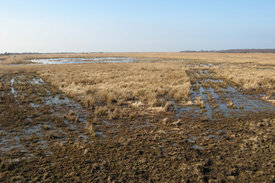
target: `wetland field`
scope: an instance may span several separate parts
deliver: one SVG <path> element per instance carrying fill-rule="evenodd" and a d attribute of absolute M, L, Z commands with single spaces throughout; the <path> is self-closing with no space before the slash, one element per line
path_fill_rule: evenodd
<path fill-rule="evenodd" d="M 7 182 L 275 182 L 275 54 L 269 53 L 88 53 L 84 54 L 58 54 L 0 55 L 0 182 Z"/>

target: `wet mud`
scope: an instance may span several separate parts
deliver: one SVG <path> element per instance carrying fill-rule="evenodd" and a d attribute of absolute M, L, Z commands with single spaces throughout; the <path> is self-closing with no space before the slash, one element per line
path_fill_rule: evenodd
<path fill-rule="evenodd" d="M 42 149 L 46 152 L 52 138 L 56 142 L 77 141 L 78 135 L 83 133 L 83 129 L 88 118 L 89 113 L 79 104 L 69 99 L 58 91 L 52 89 L 40 78 L 30 75 L 14 75 L 11 77 L 7 77 L 1 78 L 2 88 L 1 104 L 7 109 L 2 108 L 1 115 L 2 119 L 1 128 L 2 132 L 0 149 L 2 150 L 4 155 L 14 150 L 21 152 L 25 152 L 26 156 L 33 156 L 33 153 L 28 149 L 28 145 L 34 143 L 35 148 Z"/>
<path fill-rule="evenodd" d="M 243 89 L 241 93 L 238 89 L 231 85 L 221 78 L 218 78 L 212 70 L 202 68 L 204 69 L 192 69 L 188 70 L 188 74 L 190 78 L 192 86 L 190 93 L 190 98 L 193 105 L 189 106 L 176 106 L 176 112 L 175 110 L 177 116 L 188 116 L 194 119 L 201 118 L 205 120 L 218 120 L 224 117 L 229 118 L 240 117 L 244 117 L 251 113 L 258 113 L 260 112 L 271 113 L 275 111 L 275 106 L 261 99 L 266 95 L 264 94 L 253 94 L 246 93 Z"/>
<path fill-rule="evenodd" d="M 179 102 L 170 100 L 172 104 L 168 112 L 162 112 L 156 113 L 146 112 L 144 108 L 132 108 L 127 111 L 137 114 L 130 118 L 124 117 L 109 120 L 107 115 L 95 115 L 92 110 L 84 107 L 80 101 L 73 100 L 34 73 L 16 74 L 8 74 L 1 77 L 0 82 L 1 95 L 0 102 L 0 173 L 0 180 L 6 182 L 41 182 L 45 181 L 94 182 L 251 182 L 274 182 L 274 129 L 275 119 L 274 106 L 262 100 L 260 95 L 253 95 L 242 92 L 217 76 L 208 66 L 201 65 L 199 69 L 192 68 L 187 71 L 192 85 L 190 96 L 191 103 L 185 106 Z M 167 95 L 164 100 L 169 100 Z"/>

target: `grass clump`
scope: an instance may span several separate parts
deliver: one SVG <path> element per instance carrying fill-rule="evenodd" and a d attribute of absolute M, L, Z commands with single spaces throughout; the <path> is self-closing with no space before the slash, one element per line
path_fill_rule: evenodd
<path fill-rule="evenodd" d="M 117 118 L 123 105 L 134 106 L 131 104 L 142 103 L 145 109 L 155 106 L 160 107 L 164 107 L 165 103 L 164 97 L 168 97 L 172 101 L 184 103 L 189 101 L 190 87 L 190 80 L 185 71 L 186 68 L 182 62 L 159 62 L 157 63 L 135 63 L 129 64 L 125 63 L 121 64 L 114 64 L 108 63 L 102 64 L 64 65 L 61 66 L 57 65 L 55 67 L 47 66 L 43 70 L 39 71 L 44 80 L 48 81 L 68 95 L 83 103 L 90 110 L 94 111 L 95 115 L 101 116 L 106 115 L 110 118 Z M 113 108 L 120 108 L 116 114 L 107 111 Z"/>

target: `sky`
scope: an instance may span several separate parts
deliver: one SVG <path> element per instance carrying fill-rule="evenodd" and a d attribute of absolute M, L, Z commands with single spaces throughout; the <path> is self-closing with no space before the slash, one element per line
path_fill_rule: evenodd
<path fill-rule="evenodd" d="M 275 0 L 23 0 L 0 0 L 0 53 L 7 52 L 148 52 L 153 51 L 160 52 L 164 51 L 201 50 L 214 50 L 256 48 L 275 48 Z"/>

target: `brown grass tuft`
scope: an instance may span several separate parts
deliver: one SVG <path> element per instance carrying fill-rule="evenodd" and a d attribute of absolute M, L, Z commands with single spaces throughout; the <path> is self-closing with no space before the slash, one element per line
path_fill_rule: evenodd
<path fill-rule="evenodd" d="M 87 122 L 86 125 L 85 130 L 86 128 L 86 130 L 91 136 L 95 136 L 95 131 L 94 127 L 92 123 Z"/>

